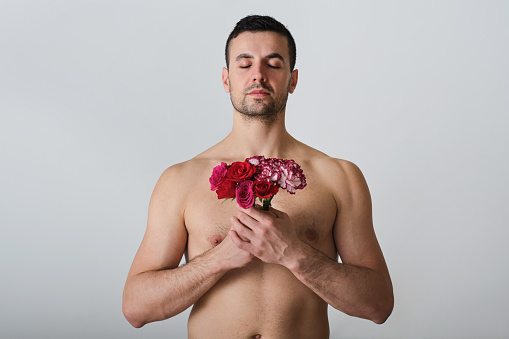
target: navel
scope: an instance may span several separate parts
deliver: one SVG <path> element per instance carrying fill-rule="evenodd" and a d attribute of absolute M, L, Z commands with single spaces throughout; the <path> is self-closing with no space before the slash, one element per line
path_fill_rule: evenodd
<path fill-rule="evenodd" d="M 214 247 L 218 245 L 223 241 L 223 237 L 219 234 L 215 234 L 209 238 L 209 241 Z"/>

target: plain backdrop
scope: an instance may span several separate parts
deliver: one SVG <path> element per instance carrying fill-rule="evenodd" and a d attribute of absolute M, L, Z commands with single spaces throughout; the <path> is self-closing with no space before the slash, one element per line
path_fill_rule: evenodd
<path fill-rule="evenodd" d="M 509 336 L 507 315 L 509 276 L 507 268 L 509 227 L 508 139 L 509 67 L 509 2 L 500 1 L 287 1 L 83 1 L 0 1 L 0 338 L 185 338 L 188 310 L 174 318 L 133 329 L 121 313 L 121 296 L 126 275 L 145 230 L 149 197 L 159 176 L 168 166 L 191 158 L 221 140 L 231 129 L 232 107 L 221 83 L 225 39 L 238 20 L 248 14 L 270 14 L 288 26 L 296 41 L 299 83 L 287 106 L 287 125 L 291 135 L 331 156 L 352 161 L 362 169 L 372 193 L 375 229 L 392 275 L 396 302 L 392 316 L 382 326 L 329 309 L 331 338 L 501 338 Z"/>

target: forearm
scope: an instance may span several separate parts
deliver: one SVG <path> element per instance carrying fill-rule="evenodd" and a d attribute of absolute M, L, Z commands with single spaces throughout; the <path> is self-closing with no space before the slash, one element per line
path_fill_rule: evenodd
<path fill-rule="evenodd" d="M 143 272 L 128 278 L 124 291 L 123 300 L 123 311 L 128 321 L 135 327 L 140 327 L 147 323 L 167 319 L 180 313 L 192 305 L 220 279 L 228 271 L 215 260 L 211 254 L 212 250 L 195 258 L 188 263 L 177 268 Z"/>
<path fill-rule="evenodd" d="M 333 307 L 347 314 L 354 316 L 372 320 L 376 323 L 383 323 L 392 312 L 393 304 L 393 294 L 390 279 L 382 274 L 369 268 L 339 263 L 331 259 L 322 253 L 305 244 L 304 244 L 295 257 L 286 265 L 297 278 Z"/>

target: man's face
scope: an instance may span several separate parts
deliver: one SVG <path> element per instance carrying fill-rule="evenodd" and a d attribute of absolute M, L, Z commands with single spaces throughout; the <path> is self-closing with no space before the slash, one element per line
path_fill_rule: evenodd
<path fill-rule="evenodd" d="M 261 119 L 268 122 L 274 121 L 279 113 L 285 110 L 288 93 L 293 93 L 297 82 L 297 70 L 290 72 L 288 46 L 286 37 L 274 32 L 244 32 L 230 41 L 230 52 L 229 69 L 223 68 L 223 84 L 227 93 L 229 92 L 234 109 L 245 116 Z"/>

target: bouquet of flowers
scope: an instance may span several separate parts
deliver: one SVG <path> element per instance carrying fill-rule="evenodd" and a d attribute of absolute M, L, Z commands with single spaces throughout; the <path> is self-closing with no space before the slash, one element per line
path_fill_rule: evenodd
<path fill-rule="evenodd" d="M 262 156 L 254 156 L 246 159 L 244 162 L 235 162 L 229 165 L 223 162 L 214 168 L 209 181 L 211 185 L 211 190 L 216 191 L 218 199 L 235 199 L 240 207 L 246 209 L 254 205 L 256 197 L 262 202 L 264 210 L 268 210 L 272 199 L 279 190 L 279 188 L 285 189 L 291 194 L 295 194 L 296 189 L 303 189 L 306 185 L 306 179 L 301 168 L 295 161 L 286 159 L 266 158 Z"/>

